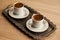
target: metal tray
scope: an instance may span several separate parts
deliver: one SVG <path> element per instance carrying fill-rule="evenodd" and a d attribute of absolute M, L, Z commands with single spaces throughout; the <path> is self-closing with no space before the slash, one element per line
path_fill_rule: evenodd
<path fill-rule="evenodd" d="M 10 8 L 14 5 L 8 5 L 8 7 L 3 10 L 2 13 L 5 18 L 11 23 L 15 26 L 13 27 L 15 27 L 26 35 L 34 40 L 40 40 L 40 38 L 49 36 L 51 34 L 56 30 L 56 25 L 51 22 L 50 20 L 45 17 L 44 18 L 47 22 L 48 20 L 49 26 L 49 28 L 44 32 L 40 32 L 42 33 L 38 32 L 40 33 L 33 32 L 27 29 L 25 23 L 26 25 L 26 21 L 31 18 L 31 16 L 35 13 L 39 13 L 37 11 L 26 5 L 24 5 L 25 7 L 29 9 L 30 13 L 28 17 L 23 19 L 15 19 L 9 16 L 8 11 L 9 13 L 9 8 Z"/>

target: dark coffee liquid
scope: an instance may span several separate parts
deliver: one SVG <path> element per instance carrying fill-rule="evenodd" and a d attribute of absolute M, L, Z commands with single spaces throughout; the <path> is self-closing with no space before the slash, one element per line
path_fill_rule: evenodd
<path fill-rule="evenodd" d="M 42 20 L 43 18 L 43 16 L 39 14 L 33 16 L 35 20 Z"/>
<path fill-rule="evenodd" d="M 16 2 L 15 7 L 19 8 L 23 6 L 23 4 L 21 3 L 17 3 Z"/>

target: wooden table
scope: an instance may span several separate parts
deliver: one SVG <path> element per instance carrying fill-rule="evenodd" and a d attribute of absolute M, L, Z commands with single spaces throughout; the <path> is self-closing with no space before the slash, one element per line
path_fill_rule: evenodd
<path fill-rule="evenodd" d="M 0 40 L 30 40 L 32 39 L 28 37 L 21 32 L 17 29 L 4 18 L 2 14 L 2 10 L 8 6 L 10 4 L 12 4 L 16 2 L 21 2 L 33 8 L 45 16 L 53 22 L 54 22 L 55 25 L 56 23 L 57 30 L 52 34 L 48 37 L 41 39 L 44 40 L 59 40 L 60 38 L 60 0 L 0 0 Z"/>

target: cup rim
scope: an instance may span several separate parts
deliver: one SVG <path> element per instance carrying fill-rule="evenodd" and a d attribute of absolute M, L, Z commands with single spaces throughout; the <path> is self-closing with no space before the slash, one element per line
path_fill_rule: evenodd
<path fill-rule="evenodd" d="M 13 4 L 14 8 L 20 8 L 24 7 L 24 4 L 20 2 L 17 2 L 15 3 Z M 14 7 L 16 6 L 14 5 L 18 3 L 21 3 L 23 5 L 20 7 Z"/>
<path fill-rule="evenodd" d="M 34 15 L 39 15 L 37 14 L 33 14 L 32 17 L 32 21 L 33 20 L 38 22 L 43 20 L 44 19 L 43 15 L 39 14 L 40 15 L 43 17 L 41 20 L 37 20 L 33 18 Z"/>

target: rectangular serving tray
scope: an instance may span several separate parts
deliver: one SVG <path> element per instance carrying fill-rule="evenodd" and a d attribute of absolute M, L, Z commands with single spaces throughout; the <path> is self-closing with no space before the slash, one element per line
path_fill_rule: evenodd
<path fill-rule="evenodd" d="M 15 19 L 9 16 L 8 12 L 10 11 L 8 9 L 12 7 L 14 5 L 8 5 L 8 7 L 3 10 L 2 13 L 5 18 L 12 24 L 15 26 L 13 27 L 15 27 L 26 35 L 34 40 L 40 40 L 40 38 L 49 36 L 51 34 L 56 30 L 56 25 L 51 22 L 50 20 L 45 17 L 43 18 L 49 23 L 49 27 L 45 32 L 41 32 L 37 33 L 31 31 L 26 28 L 26 21 L 31 18 L 31 16 L 35 13 L 39 13 L 37 11 L 30 7 L 26 5 L 23 6 L 26 7 L 30 12 L 29 16 L 27 18 L 21 19 Z"/>

